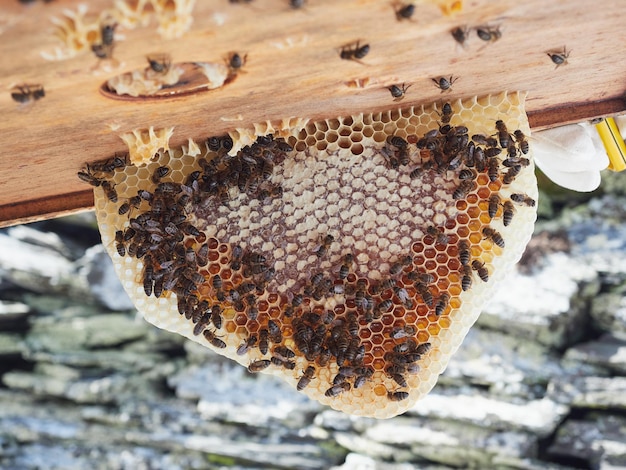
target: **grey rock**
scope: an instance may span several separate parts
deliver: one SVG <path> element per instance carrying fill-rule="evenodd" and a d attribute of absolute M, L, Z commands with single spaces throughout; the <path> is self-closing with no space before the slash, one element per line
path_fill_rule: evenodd
<path fill-rule="evenodd" d="M 342 465 L 331 467 L 331 470 L 413 470 L 416 468 L 412 465 L 407 463 L 389 463 L 374 459 L 374 458 L 356 453 L 351 453 L 346 456 L 345 462 Z M 427 465 L 425 466 L 420 466 L 421 469 L 426 470 L 442 470 L 452 468 L 435 465 Z"/>
<path fill-rule="evenodd" d="M 582 364 L 593 364 L 604 368 L 608 371 L 621 375 L 626 375 L 626 341 L 614 337 L 610 335 L 606 335 L 598 340 L 592 341 L 577 345 L 567 350 L 564 356 L 564 364 L 567 365 L 579 363 Z"/>
<path fill-rule="evenodd" d="M 48 231 L 43 231 L 37 230 L 27 225 L 19 225 L 8 228 L 7 232 L 8 236 L 14 239 L 35 247 L 40 247 L 57 253 L 63 257 L 68 259 L 72 257 L 72 251 L 65 240 L 64 240 L 56 233 Z"/>
<path fill-rule="evenodd" d="M 506 429 L 526 431 L 540 437 L 544 437 L 552 433 L 569 411 L 569 407 L 544 398 L 537 400 L 526 401 L 519 399 L 513 402 L 500 400 L 477 394 L 461 394 L 448 396 L 432 392 L 410 409 L 407 415 L 412 415 L 443 420 L 453 420 L 491 429 Z"/>
<path fill-rule="evenodd" d="M 26 344 L 29 350 L 55 352 L 112 347 L 132 341 L 140 339 L 146 335 L 149 327 L 143 320 L 130 315 L 110 313 L 84 317 L 72 316 L 62 320 L 57 315 L 36 317 L 32 327 L 26 339 Z"/>
<path fill-rule="evenodd" d="M 552 444 L 548 449 L 548 453 L 555 458 L 565 457 L 583 460 L 592 468 L 623 468 L 626 463 L 626 420 L 623 416 L 593 415 L 584 420 L 568 420 L 558 431 Z"/>
<path fill-rule="evenodd" d="M 22 342 L 23 338 L 21 334 L 4 333 L 0 333 L 0 359 L 12 356 L 19 356 L 22 351 Z"/>
<path fill-rule="evenodd" d="M 115 273 L 112 261 L 102 245 L 96 245 L 86 251 L 84 257 L 77 261 L 78 272 L 80 277 L 89 287 L 91 293 L 100 304 L 111 310 L 117 311 L 134 309 L 134 305 L 123 288 L 119 279 Z"/>
<path fill-rule="evenodd" d="M 337 432 L 333 434 L 337 443 L 351 452 L 370 459 L 399 462 L 414 462 L 418 459 L 409 449 L 383 443 L 377 442 L 367 437 L 361 436 L 357 434 L 345 432 Z"/>
<path fill-rule="evenodd" d="M 611 332 L 610 334 L 626 342 L 626 289 L 621 289 L 615 292 L 601 294 L 592 299 L 591 308 L 591 315 L 594 327 L 603 331 Z"/>
<path fill-rule="evenodd" d="M 548 348 L 519 335 L 513 335 L 472 327 L 458 350 L 452 357 L 445 371 L 438 381 L 438 387 L 445 386 L 461 387 L 470 384 L 488 388 L 490 393 L 501 396 L 518 396 L 528 398 L 540 398 L 545 392 L 545 388 L 551 378 L 567 375 L 601 375 L 607 372 L 602 368 L 579 362 L 565 369 L 561 365 L 559 356 Z"/>
<path fill-rule="evenodd" d="M 33 313 L 29 306 L 24 303 L 7 301 L 0 300 L 0 325 L 5 327 L 9 325 L 18 323 L 27 319 L 29 315 Z"/>
<path fill-rule="evenodd" d="M 537 438 L 526 433 L 510 431 L 494 431 L 453 421 L 444 421 L 401 417 L 388 422 L 380 422 L 366 431 L 364 436 L 376 442 L 408 448 L 419 458 L 452 466 L 474 466 L 487 467 L 492 466 L 494 459 L 508 458 L 521 459 L 535 457 L 537 452 Z"/>
<path fill-rule="evenodd" d="M 626 377 L 574 377 L 567 379 L 558 378 L 549 383 L 547 392 L 547 396 L 551 399 L 559 403 L 568 404 L 573 407 L 597 409 L 618 409 L 622 410 L 626 409 Z"/>
<path fill-rule="evenodd" d="M 45 293 L 63 293 L 67 294 L 75 292 L 73 276 L 73 264 L 63 255 L 48 247 L 30 243 L 16 239 L 0 232 L 0 278 L 18 286 L 34 292 Z"/>
<path fill-rule="evenodd" d="M 477 323 L 481 327 L 502 331 L 506 333 L 523 337 L 528 341 L 553 347 L 560 348 L 578 341 L 583 336 L 587 313 L 586 302 L 597 290 L 597 274 L 595 269 L 578 259 L 570 257 L 563 252 L 549 254 L 541 270 L 530 275 L 524 275 L 516 270 L 504 280 L 495 294 L 485 307 Z M 581 289 L 582 285 L 587 285 L 586 291 Z"/>

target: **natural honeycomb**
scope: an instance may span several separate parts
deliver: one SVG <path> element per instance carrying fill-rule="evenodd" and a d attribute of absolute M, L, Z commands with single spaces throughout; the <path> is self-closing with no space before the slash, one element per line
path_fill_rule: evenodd
<path fill-rule="evenodd" d="M 158 152 L 154 161 L 142 166 L 127 165 L 121 158 L 89 166 L 78 176 L 95 186 L 95 206 L 102 237 L 126 290 L 146 319 L 161 328 L 179 333 L 254 370 L 278 375 L 313 399 L 347 413 L 384 418 L 402 413 L 432 388 L 498 282 L 520 257 L 532 232 L 536 214 L 537 188 L 527 138 L 529 131 L 521 93 L 503 93 L 495 96 L 304 123 L 290 131 L 282 125 L 279 134 L 258 133 L 259 137 L 238 150 L 231 136 L 211 137 L 192 156 L 184 152 L 193 146 Z"/>

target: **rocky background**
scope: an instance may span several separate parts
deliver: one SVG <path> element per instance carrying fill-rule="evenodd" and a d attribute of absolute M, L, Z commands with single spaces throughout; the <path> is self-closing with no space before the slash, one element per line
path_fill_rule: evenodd
<path fill-rule="evenodd" d="M 244 369 L 183 338 L 152 327 L 137 315 L 114 275 L 91 213 L 0 230 L 0 467 L 8 469 L 152 469 L 203 468 L 394 469 L 501 468 L 505 469 L 626 468 L 626 175 L 605 174 L 601 189 L 587 196 L 558 190 L 545 181 L 541 183 L 540 217 L 534 236 L 520 265 L 485 310 L 431 394 L 405 415 L 386 421 L 350 417 L 315 404 L 272 377 L 248 374 Z"/>

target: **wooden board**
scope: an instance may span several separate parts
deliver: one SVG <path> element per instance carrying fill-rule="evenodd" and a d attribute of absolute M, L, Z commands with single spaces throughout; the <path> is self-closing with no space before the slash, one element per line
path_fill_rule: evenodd
<path fill-rule="evenodd" d="M 52 16 L 61 17 L 64 9 L 76 9 L 79 2 L 59 0 L 26 5 L 5 0 L 0 8 L 0 136 L 3 152 L 0 158 L 0 227 L 89 208 L 92 203 L 91 189 L 75 177 L 84 162 L 98 160 L 126 150 L 118 134 L 140 128 L 176 126 L 171 145 L 184 144 L 188 138 L 201 139 L 253 123 L 293 116 L 323 118 L 397 107 L 386 87 L 395 83 L 413 83 L 401 106 L 487 94 L 507 90 L 528 90 L 527 110 L 534 130 L 624 111 L 623 95 L 626 83 L 626 61 L 622 60 L 620 46 L 626 43 L 622 3 L 616 0 L 591 5 L 587 0 L 465 1 L 462 13 L 446 18 L 434 4 L 420 4 L 412 21 L 397 22 L 391 2 L 369 0 L 309 0 L 307 8 L 293 11 L 286 0 L 256 0 L 248 5 L 231 4 L 226 0 L 198 1 L 194 10 L 194 22 L 188 34 L 166 42 L 156 32 L 156 26 L 116 31 L 115 57 L 120 65 L 107 72 L 90 51 L 65 61 L 45 61 L 40 54 L 61 45 L 53 33 Z M 104 81 L 114 75 L 145 66 L 145 55 L 154 51 L 170 53 L 175 61 L 222 61 L 226 52 L 236 50 L 249 54 L 245 71 L 224 88 L 167 100 L 124 101 L 108 99 L 98 90 Z M 462 25 L 501 25 L 502 38 L 486 45 L 473 33 L 464 49 L 454 42 L 449 30 Z M 26 82 L 42 83 L 47 96 L 29 105 L 19 105 L 10 98 L 10 86 Z M 370 52 L 361 63 L 339 59 L 339 46 L 357 40 L 370 43 Z M 567 64 L 555 69 L 546 52 L 564 47 L 572 51 Z M 451 92 L 441 94 L 430 78 L 453 75 L 458 78 Z M 112 6 L 111 2 L 90 0 L 89 9 L 93 14 Z M 360 89 L 349 85 L 355 80 L 365 80 L 368 84 Z"/>

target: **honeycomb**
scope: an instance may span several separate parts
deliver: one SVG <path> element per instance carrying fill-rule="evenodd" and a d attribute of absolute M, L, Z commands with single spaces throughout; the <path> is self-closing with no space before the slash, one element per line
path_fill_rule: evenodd
<path fill-rule="evenodd" d="M 289 129 L 285 121 L 208 139 L 200 145 L 158 151 L 153 161 L 141 166 L 130 165 L 121 157 L 87 166 L 78 176 L 95 187 L 95 208 L 103 240 L 126 291 L 146 320 L 161 328 L 178 333 L 240 363 L 251 371 L 277 375 L 311 398 L 345 413 L 386 419 L 404 412 L 431 390 L 499 281 L 520 257 L 532 233 L 536 214 L 537 185 L 527 139 L 529 128 L 524 109 L 524 93 L 503 93 L 486 97 L 311 122 L 295 120 L 299 125 Z M 241 145 L 232 136 L 249 136 L 254 131 L 257 137 Z"/>

